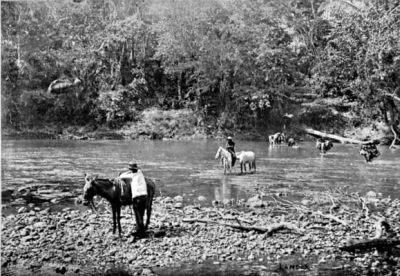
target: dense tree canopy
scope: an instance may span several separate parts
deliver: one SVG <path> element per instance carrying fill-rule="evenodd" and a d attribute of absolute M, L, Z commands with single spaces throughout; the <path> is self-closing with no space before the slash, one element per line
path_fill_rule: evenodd
<path fill-rule="evenodd" d="M 2 125 L 18 128 L 42 124 L 69 124 L 117 127 L 138 120 L 141 111 L 147 108 L 173 109 L 190 108 L 199 116 L 201 125 L 210 125 L 219 130 L 251 128 L 270 129 L 281 127 L 284 113 L 294 113 L 297 120 L 320 128 L 338 122 L 351 126 L 382 121 L 393 131 L 399 132 L 400 62 L 400 2 L 395 0 L 374 1 L 308 0 L 201 0 L 136 1 L 124 0 L 61 0 L 55 1 L 2 2 Z M 48 87 L 54 80 L 71 81 L 80 80 L 79 85 L 69 87 L 58 93 L 48 93 Z"/>

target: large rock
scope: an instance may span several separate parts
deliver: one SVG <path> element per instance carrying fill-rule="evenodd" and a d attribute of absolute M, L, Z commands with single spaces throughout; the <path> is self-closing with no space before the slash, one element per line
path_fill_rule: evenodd
<path fill-rule="evenodd" d="M 252 197 L 247 200 L 246 205 L 247 206 L 251 208 L 258 208 L 265 207 L 266 205 L 266 204 L 261 198 L 261 196 L 257 195 Z"/>

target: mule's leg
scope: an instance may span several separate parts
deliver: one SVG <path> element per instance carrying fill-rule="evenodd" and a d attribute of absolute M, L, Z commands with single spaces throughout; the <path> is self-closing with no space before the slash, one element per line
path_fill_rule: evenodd
<path fill-rule="evenodd" d="M 253 168 L 255 172 L 256 170 L 256 161 L 254 159 L 253 164 Z"/>
<path fill-rule="evenodd" d="M 121 221 L 120 223 L 121 217 L 121 206 L 119 206 L 115 209 L 117 209 L 117 220 L 118 224 L 119 236 L 121 236 L 122 229 L 121 228 Z"/>
<path fill-rule="evenodd" d="M 146 201 L 147 201 L 146 212 L 147 217 L 146 219 L 145 230 L 147 230 L 150 222 L 151 212 L 152 214 L 152 198 L 153 197 L 149 196 Z"/>
<path fill-rule="evenodd" d="M 114 206 L 112 206 L 113 222 L 113 234 L 115 234 L 116 230 L 116 207 Z"/>

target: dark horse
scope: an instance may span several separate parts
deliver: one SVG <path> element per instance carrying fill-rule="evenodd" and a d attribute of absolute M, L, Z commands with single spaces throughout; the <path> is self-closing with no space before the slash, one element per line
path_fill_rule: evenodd
<path fill-rule="evenodd" d="M 146 177 L 147 191 L 147 196 L 139 196 L 132 199 L 131 192 L 131 188 L 124 180 L 114 180 L 97 178 L 85 174 L 85 184 L 83 192 L 83 204 L 87 206 L 90 204 L 95 208 L 93 201 L 93 196 L 98 195 L 104 198 L 110 202 L 112 208 L 113 218 L 113 232 L 115 235 L 116 229 L 116 223 L 118 222 L 119 235 L 121 235 L 121 227 L 120 220 L 121 206 L 129 205 L 133 205 L 136 221 L 137 234 L 139 237 L 143 237 L 149 225 L 152 208 L 152 204 L 155 192 L 155 185 L 153 181 L 147 178 Z M 145 210 L 147 210 L 147 218 L 145 226 L 143 220 Z"/>

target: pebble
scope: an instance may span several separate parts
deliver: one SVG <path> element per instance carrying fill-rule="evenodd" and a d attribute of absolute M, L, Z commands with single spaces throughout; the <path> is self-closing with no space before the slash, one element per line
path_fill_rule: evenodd
<path fill-rule="evenodd" d="M 174 208 L 179 209 L 183 208 L 183 204 L 180 202 L 176 203 L 173 205 Z"/>
<path fill-rule="evenodd" d="M 51 209 L 47 208 L 46 209 L 39 211 L 40 216 L 41 215 L 45 215 L 49 214 L 50 210 Z"/>
<path fill-rule="evenodd" d="M 311 202 L 310 200 L 303 199 L 302 201 L 301 199 L 301 204 L 307 206 L 309 206 Z"/>
<path fill-rule="evenodd" d="M 25 207 L 20 207 L 17 211 L 18 214 L 20 214 L 27 211 L 27 208 Z"/>
<path fill-rule="evenodd" d="M 155 275 L 152 271 L 152 270 L 148 268 L 144 268 L 142 271 L 141 275 Z"/>
<path fill-rule="evenodd" d="M 207 198 L 203 196 L 199 196 L 198 199 L 198 201 L 203 202 L 207 201 Z"/>
<path fill-rule="evenodd" d="M 28 234 L 29 236 L 29 231 L 26 229 L 24 229 L 20 231 L 20 235 L 23 237 L 27 236 Z"/>
<path fill-rule="evenodd" d="M 172 203 L 173 201 L 174 200 L 170 197 L 166 197 L 163 201 L 163 203 Z"/>
<path fill-rule="evenodd" d="M 178 195 L 174 197 L 173 200 L 175 202 L 183 202 L 183 197 L 179 195 Z"/>
<path fill-rule="evenodd" d="M 46 227 L 49 225 L 47 223 L 43 222 L 38 222 L 34 224 L 33 225 L 34 228 L 39 228 Z"/>
<path fill-rule="evenodd" d="M 60 199 L 56 198 L 54 198 L 50 200 L 50 203 L 55 204 L 56 204 L 60 203 Z"/>

